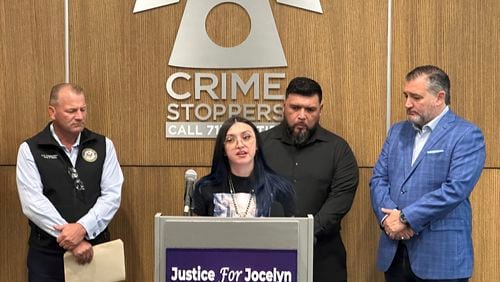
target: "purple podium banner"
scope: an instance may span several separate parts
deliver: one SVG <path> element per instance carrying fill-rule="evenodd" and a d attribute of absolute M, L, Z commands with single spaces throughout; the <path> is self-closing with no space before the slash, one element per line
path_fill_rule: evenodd
<path fill-rule="evenodd" d="M 239 249 L 196 249 L 166 248 L 166 282 L 187 281 L 242 282 L 254 282 L 258 281 L 267 282 L 297 282 L 297 250 Z"/>

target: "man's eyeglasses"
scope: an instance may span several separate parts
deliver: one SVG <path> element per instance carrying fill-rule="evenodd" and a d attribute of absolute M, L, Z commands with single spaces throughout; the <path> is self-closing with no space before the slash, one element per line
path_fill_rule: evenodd
<path fill-rule="evenodd" d="M 76 169 L 72 167 L 69 167 L 68 169 L 68 173 L 72 179 L 74 183 L 74 186 L 77 191 L 85 191 L 85 187 L 83 182 L 82 181 L 79 177 L 78 173 Z"/>

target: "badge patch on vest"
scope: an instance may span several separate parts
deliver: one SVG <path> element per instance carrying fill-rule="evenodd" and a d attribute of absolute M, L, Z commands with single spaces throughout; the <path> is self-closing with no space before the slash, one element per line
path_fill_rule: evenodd
<path fill-rule="evenodd" d="M 85 148 L 82 152 L 82 156 L 84 160 L 88 162 L 92 162 L 96 161 L 98 156 L 96 151 L 93 149 L 89 148 Z"/>
<path fill-rule="evenodd" d="M 49 159 L 53 160 L 57 159 L 58 155 L 56 154 L 50 155 L 52 154 L 41 154 L 41 157 L 45 159 Z"/>

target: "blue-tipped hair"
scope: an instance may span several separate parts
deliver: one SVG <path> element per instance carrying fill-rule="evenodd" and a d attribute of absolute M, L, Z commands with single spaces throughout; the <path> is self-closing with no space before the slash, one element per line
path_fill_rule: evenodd
<path fill-rule="evenodd" d="M 290 182 L 277 174 L 269 167 L 265 160 L 263 155 L 262 142 L 260 135 L 255 125 L 247 119 L 239 116 L 233 116 L 226 120 L 222 125 L 218 133 L 215 144 L 213 154 L 211 171 L 208 175 L 200 179 L 196 184 L 197 188 L 202 189 L 206 186 L 211 187 L 228 187 L 228 176 L 231 172 L 228 158 L 225 152 L 224 142 L 228 131 L 234 123 L 241 122 L 247 124 L 252 128 L 256 137 L 256 151 L 254 159 L 254 168 L 251 176 L 252 182 L 255 192 L 257 204 L 257 216 L 269 216 L 269 212 L 272 204 L 280 195 L 293 195 L 289 198 L 294 200 L 294 191 Z"/>

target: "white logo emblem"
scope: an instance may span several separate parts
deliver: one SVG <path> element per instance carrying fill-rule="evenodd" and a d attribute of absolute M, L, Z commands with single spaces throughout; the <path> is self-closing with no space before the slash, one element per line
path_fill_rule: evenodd
<path fill-rule="evenodd" d="M 58 158 L 58 155 L 56 154 L 41 154 L 41 157 L 45 159 L 49 159 L 54 160 Z"/>
<path fill-rule="evenodd" d="M 97 152 L 93 149 L 89 148 L 85 148 L 82 152 L 82 156 L 84 160 L 88 162 L 92 162 L 96 161 L 98 156 Z"/>
<path fill-rule="evenodd" d="M 287 63 L 276 26 L 268 0 L 187 0 L 186 5 L 171 55 L 169 62 L 170 66 L 193 68 L 213 68 L 217 69 L 286 67 Z M 223 48 L 214 43 L 206 33 L 205 24 L 209 12 L 220 3 L 232 3 L 237 4 L 243 8 L 249 16 L 251 21 L 251 28 L 248 37 L 240 44 L 231 48 Z M 180 2 L 178 0 L 136 0 L 133 13 L 135 13 Z M 320 0 L 277 0 L 278 3 L 284 4 L 316 12 L 322 13 Z"/>

